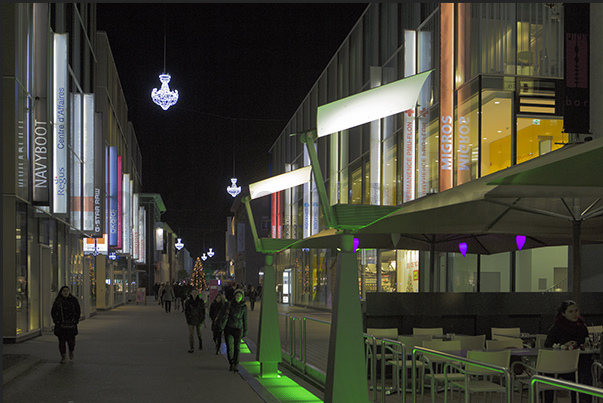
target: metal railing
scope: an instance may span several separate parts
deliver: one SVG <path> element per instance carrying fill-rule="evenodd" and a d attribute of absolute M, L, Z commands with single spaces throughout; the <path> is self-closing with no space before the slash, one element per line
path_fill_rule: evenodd
<path fill-rule="evenodd" d="M 595 398 L 603 398 L 603 389 L 596 388 L 594 387 L 559 379 L 537 375 L 531 376 L 529 398 L 530 403 L 534 403 L 538 401 L 537 397 L 538 395 L 538 384 L 545 384 L 553 387 L 575 392 L 589 394 Z"/>
<path fill-rule="evenodd" d="M 285 339 L 281 338 L 281 354 L 286 363 L 306 377 L 308 381 L 313 381 L 315 385 L 324 389 L 326 382 L 326 369 L 322 369 L 308 362 L 307 350 L 307 324 L 309 322 L 331 326 L 330 322 L 306 316 L 298 317 L 287 314 L 279 313 L 279 315 L 285 319 Z"/>
<path fill-rule="evenodd" d="M 430 354 L 428 355 L 451 360 L 458 363 L 477 365 L 477 366 L 501 373 L 504 377 L 505 381 L 507 403 L 511 403 L 513 395 L 513 378 L 510 372 L 509 368 L 477 361 L 455 355 L 420 347 L 414 347 L 412 351 L 412 402 L 416 403 L 417 399 L 416 398 L 417 390 L 416 386 L 417 356 L 419 354 Z M 445 375 L 445 384 L 444 393 L 447 393 L 448 380 Z M 448 366 L 453 365 L 450 363 L 446 363 L 443 370 L 445 374 Z"/>

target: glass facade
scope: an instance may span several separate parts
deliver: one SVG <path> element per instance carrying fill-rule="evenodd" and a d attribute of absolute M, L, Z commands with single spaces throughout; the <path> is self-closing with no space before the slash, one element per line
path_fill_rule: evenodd
<path fill-rule="evenodd" d="M 120 295 L 98 301 L 97 265 L 106 255 L 84 254 L 84 239 L 91 238 L 94 194 L 85 192 L 92 184 L 86 173 L 101 173 L 98 183 L 103 181 L 104 161 L 89 151 L 103 149 L 107 144 L 116 145 L 122 158 L 122 174 L 127 174 L 133 185 L 126 188 L 129 196 L 140 188 L 141 157 L 134 133 L 127 121 L 127 109 L 115 70 L 107 71 L 106 59 L 111 57 L 108 44 L 101 40 L 107 37 L 96 33 L 96 5 L 84 3 L 56 4 L 52 3 L 12 3 L 3 6 L 6 37 L 5 66 L 14 66 L 14 73 L 5 72 L 6 85 L 15 87 L 4 96 L 5 128 L 15 128 L 3 132 L 3 155 L 5 163 L 3 173 L 3 231 L 4 235 L 3 274 L 3 295 L 15 295 L 14 301 L 3 305 L 3 335 L 5 340 L 18 342 L 52 330 L 51 306 L 61 286 L 67 285 L 80 302 L 83 317 L 87 318 L 99 309 L 111 309 L 116 304 L 125 303 L 125 290 L 133 276 L 109 274 L 115 280 L 109 290 Z M 52 116 L 59 104 L 65 107 L 65 143 L 63 193 L 54 193 L 55 162 L 60 162 L 54 150 Z M 56 87 L 53 77 L 63 70 L 66 79 L 62 103 L 55 101 L 52 95 Z M 95 126 L 95 112 L 102 112 L 108 122 Z M 109 88 L 101 94 L 111 94 L 112 100 L 93 94 L 99 86 Z M 124 262 L 131 261 L 131 251 L 121 250 Z M 66 37 L 64 49 L 54 40 Z M 124 264 L 129 271 L 133 266 Z"/>
<path fill-rule="evenodd" d="M 396 206 L 471 181 L 532 159 L 558 148 L 569 140 L 563 132 L 563 112 L 561 102 L 563 71 L 563 9 L 539 3 L 454 4 L 444 7 L 438 3 L 415 4 L 371 4 L 316 83 L 277 141 L 273 158 L 273 174 L 285 172 L 287 164 L 309 163 L 298 140 L 288 134 L 314 129 L 317 106 L 435 68 L 421 91 L 416 109 L 318 139 L 317 144 L 326 185 L 330 204 L 372 204 Z M 556 261 L 541 266 L 530 256 L 539 254 L 540 250 L 463 257 L 460 253 L 436 253 L 433 274 L 429 268 L 430 253 L 408 250 L 361 250 L 358 254 L 359 291 L 362 298 L 369 292 L 423 292 L 431 290 L 441 292 L 486 292 L 541 291 L 546 278 L 547 288 L 553 287 L 567 265 L 568 247 L 554 247 L 550 257 Z M 291 269 L 292 293 L 289 303 L 330 307 L 330 295 L 325 285 L 334 284 L 334 250 L 289 250 L 289 265 L 275 264 L 279 273 Z M 319 209 L 317 204 L 304 204 L 300 199 L 283 206 L 286 215 L 296 213 L 299 228 L 305 228 L 312 211 L 302 213 L 302 209 Z M 304 185 L 292 192 L 303 194 Z M 298 239 L 309 235 L 299 231 Z M 325 230 L 322 220 L 317 231 Z"/>

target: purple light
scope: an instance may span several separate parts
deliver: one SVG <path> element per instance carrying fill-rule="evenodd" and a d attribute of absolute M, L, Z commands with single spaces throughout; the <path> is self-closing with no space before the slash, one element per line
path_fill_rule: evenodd
<path fill-rule="evenodd" d="M 463 256 L 465 257 L 467 250 L 467 244 L 465 243 L 459 243 L 459 249 Z"/>
<path fill-rule="evenodd" d="M 520 235 L 516 236 L 516 243 L 519 251 L 520 250 L 521 250 L 525 244 L 526 240 L 526 236 L 523 236 Z"/>
<path fill-rule="evenodd" d="M 355 254 L 359 246 L 359 240 L 358 238 L 354 238 L 353 241 L 353 251 Z"/>

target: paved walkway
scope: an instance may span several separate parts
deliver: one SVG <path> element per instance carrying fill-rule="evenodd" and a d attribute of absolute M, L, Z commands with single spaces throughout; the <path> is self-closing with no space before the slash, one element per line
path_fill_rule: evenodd
<path fill-rule="evenodd" d="M 102 311 L 90 318 L 80 322 L 75 351 L 75 359 L 65 364 L 60 364 L 57 339 L 53 334 L 48 334 L 17 344 L 3 344 L 3 354 L 28 355 L 29 358 L 3 372 L 3 402 L 19 403 L 44 402 L 50 403 L 117 402 L 224 402 L 243 401 L 247 403 L 279 401 L 251 374 L 242 367 L 239 374 L 229 372 L 224 343 L 220 354 L 216 356 L 208 321 L 203 330 L 204 350 L 188 353 L 188 330 L 183 313 L 174 311 L 166 313 L 152 297 L 148 297 L 146 305 L 125 305 L 109 311 Z M 241 356 L 241 362 L 255 360 L 255 347 L 259 318 L 260 302 L 249 315 L 250 330 L 246 341 L 252 351 Z M 301 386 L 313 389 L 299 380 Z"/>

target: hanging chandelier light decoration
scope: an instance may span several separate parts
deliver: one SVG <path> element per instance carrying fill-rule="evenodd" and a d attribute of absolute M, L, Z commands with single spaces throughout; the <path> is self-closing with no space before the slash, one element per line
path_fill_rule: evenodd
<path fill-rule="evenodd" d="M 163 74 L 160 74 L 159 77 L 161 84 L 160 89 L 154 88 L 151 93 L 151 97 L 154 103 L 160 106 L 163 110 L 167 110 L 170 107 L 174 105 L 178 101 L 179 95 L 177 90 L 171 91 L 168 84 L 171 80 L 171 75 L 166 72 L 166 29 L 165 4 L 164 6 L 164 67 Z"/>
<path fill-rule="evenodd" d="M 171 80 L 171 76 L 165 72 L 158 76 L 162 84 L 160 89 L 155 88 L 152 90 L 151 97 L 154 103 L 160 106 L 163 110 L 167 110 L 169 107 L 174 105 L 178 101 L 179 95 L 177 90 L 171 91 L 168 84 Z"/>
<path fill-rule="evenodd" d="M 233 174 L 231 180 L 231 185 L 227 187 L 227 192 L 234 198 L 239 194 L 241 193 L 241 187 L 237 185 L 237 180 L 235 176 L 235 141 L 234 122 L 234 118 L 232 121 L 233 144 Z"/>

